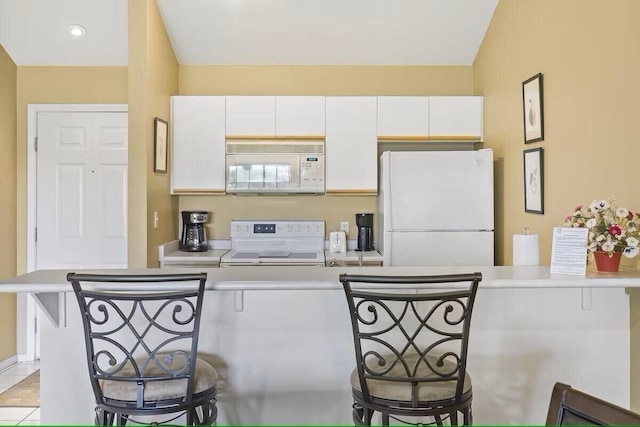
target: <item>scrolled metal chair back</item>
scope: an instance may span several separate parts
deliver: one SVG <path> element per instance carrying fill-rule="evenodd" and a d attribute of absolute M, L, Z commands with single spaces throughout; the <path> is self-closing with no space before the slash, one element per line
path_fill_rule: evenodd
<path fill-rule="evenodd" d="M 152 399 L 145 398 L 145 386 L 152 382 L 165 382 L 184 389 L 172 403 L 176 408 L 191 404 L 202 305 L 206 274 L 141 275 L 106 275 L 69 273 L 67 279 L 71 282 L 80 307 L 84 330 L 88 364 L 91 381 L 97 403 L 142 408 Z M 108 380 L 126 387 L 136 387 L 136 402 L 119 402 L 103 394 L 103 386 Z M 94 289 L 102 283 L 123 284 L 117 291 L 103 291 Z M 165 284 L 167 291 L 144 291 L 145 284 Z M 127 285 L 134 288 L 135 292 L 126 289 Z"/>
<path fill-rule="evenodd" d="M 357 370 L 364 400 L 371 402 L 368 380 L 374 380 L 406 384 L 412 388 L 412 406 L 419 406 L 418 385 L 427 383 L 457 382 L 455 396 L 450 404 L 457 404 L 461 401 L 465 379 L 467 353 L 470 323 L 476 292 L 482 277 L 480 273 L 433 276 L 373 276 L 344 274 L 340 276 L 347 299 L 353 331 Z M 436 290 L 425 292 L 408 290 L 414 286 L 419 289 L 422 284 L 430 284 L 429 288 L 434 288 L 433 284 L 443 284 Z M 440 291 L 460 282 L 469 282 L 467 288 Z M 370 288 L 385 289 L 381 291 L 371 291 Z"/>

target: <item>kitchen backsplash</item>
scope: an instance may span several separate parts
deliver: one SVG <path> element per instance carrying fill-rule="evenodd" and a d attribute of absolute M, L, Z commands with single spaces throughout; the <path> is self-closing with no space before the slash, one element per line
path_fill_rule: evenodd
<path fill-rule="evenodd" d="M 350 228 L 348 239 L 355 239 L 357 235 L 357 229 L 355 223 L 355 214 L 361 212 L 377 213 L 377 195 L 321 195 L 271 196 L 247 196 L 222 195 L 218 196 L 179 196 L 179 210 L 204 210 L 211 213 L 207 228 L 207 235 L 209 239 L 228 239 L 231 219 L 269 219 L 324 220 L 327 237 L 330 231 L 340 230 L 340 221 L 349 221 Z M 374 236 L 377 226 L 377 218 L 374 217 Z"/>

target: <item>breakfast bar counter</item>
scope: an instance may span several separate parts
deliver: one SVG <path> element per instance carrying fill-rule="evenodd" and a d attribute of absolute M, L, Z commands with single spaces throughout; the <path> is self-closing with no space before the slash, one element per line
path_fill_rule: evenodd
<path fill-rule="evenodd" d="M 203 358 L 212 362 L 221 375 L 218 423 L 223 424 L 349 424 L 351 420 L 350 372 L 355 365 L 351 328 L 344 294 L 338 278 L 340 274 L 423 275 L 481 272 L 483 276 L 476 300 L 471 328 L 467 368 L 473 380 L 473 402 L 474 422 L 478 424 L 543 424 L 553 384 L 557 381 L 564 382 L 625 407 L 629 407 L 631 390 L 631 317 L 629 288 L 640 288 L 640 271 L 633 269 L 612 273 L 588 272 L 586 276 L 551 275 L 547 267 L 230 267 L 206 269 L 171 269 L 77 270 L 84 273 L 106 272 L 128 274 L 168 272 L 208 272 L 208 278 L 201 325 L 199 350 Z M 0 282 L 0 292 L 27 292 L 33 295 L 51 319 L 41 323 L 41 420 L 43 424 L 89 424 L 93 422 L 94 403 L 87 372 L 82 327 L 75 297 L 66 279 L 67 270 L 42 270 Z"/>
<path fill-rule="evenodd" d="M 489 267 L 485 266 L 417 267 L 298 267 L 294 266 L 260 267 L 243 267 L 215 268 L 131 269 L 91 270 L 76 270 L 85 273 L 138 274 L 165 272 L 170 273 L 182 273 L 204 272 L 208 273 L 207 290 L 301 290 L 342 289 L 339 279 L 339 274 L 408 275 L 425 275 L 458 274 L 473 272 L 481 272 L 483 276 L 480 289 L 531 288 L 640 288 L 640 270 L 623 268 L 617 273 L 604 273 L 589 269 L 586 276 L 551 274 L 548 266 L 517 266 Z M 71 286 L 65 278 L 69 270 L 39 270 L 13 278 L 0 281 L 0 292 L 54 293 L 72 291 Z"/>

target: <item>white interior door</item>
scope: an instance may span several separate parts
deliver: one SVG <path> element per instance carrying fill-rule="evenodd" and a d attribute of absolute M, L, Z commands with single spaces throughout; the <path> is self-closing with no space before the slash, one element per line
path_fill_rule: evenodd
<path fill-rule="evenodd" d="M 37 213 L 36 265 L 38 269 L 121 268 L 127 267 L 127 155 L 128 130 L 126 113 L 74 113 L 40 112 L 37 117 L 38 148 L 37 153 Z"/>
<path fill-rule="evenodd" d="M 51 112 L 37 111 L 30 119 L 30 131 L 34 130 L 38 143 L 34 172 L 29 174 L 29 179 L 35 181 L 35 245 L 29 269 L 123 268 L 127 267 L 127 174 L 128 152 L 128 116 L 126 112 Z M 27 361 L 34 357 L 39 358 L 40 348 L 39 341 L 40 319 L 39 312 L 32 298 L 27 298 L 25 312 L 19 312 L 18 318 L 25 322 Z M 81 106 L 86 111 L 93 107 Z"/>

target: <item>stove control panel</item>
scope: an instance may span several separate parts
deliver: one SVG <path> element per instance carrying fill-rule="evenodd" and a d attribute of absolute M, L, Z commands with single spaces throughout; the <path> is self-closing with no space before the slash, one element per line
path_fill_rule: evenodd
<path fill-rule="evenodd" d="M 324 221 L 305 220 L 295 221 L 266 220 L 262 221 L 243 220 L 233 220 L 231 223 L 231 237 L 290 237 L 325 237 L 325 226 Z"/>
<path fill-rule="evenodd" d="M 276 232 L 276 228 L 275 224 L 271 223 L 272 224 L 267 224 L 257 223 L 259 224 L 254 224 L 253 229 L 253 233 L 256 234 L 267 233 L 271 234 L 275 234 Z"/>

